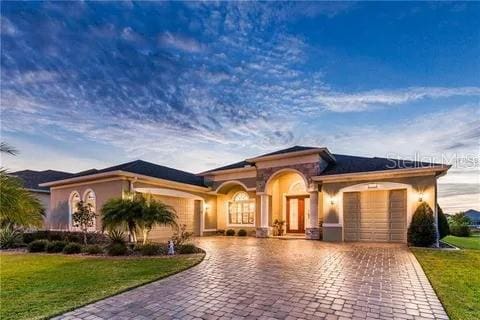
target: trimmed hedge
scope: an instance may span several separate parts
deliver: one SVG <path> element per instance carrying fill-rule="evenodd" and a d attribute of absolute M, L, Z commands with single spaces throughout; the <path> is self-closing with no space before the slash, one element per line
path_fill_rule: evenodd
<path fill-rule="evenodd" d="M 88 254 L 92 255 L 103 254 L 104 250 L 103 249 L 100 245 L 88 245 L 86 246 L 85 246 L 83 251 Z"/>
<path fill-rule="evenodd" d="M 415 246 L 426 247 L 432 246 L 436 240 L 436 231 L 435 229 L 433 212 L 429 205 L 425 202 L 422 202 L 417 208 L 413 215 L 411 223 L 408 230 L 408 243 L 409 243 Z"/>
<path fill-rule="evenodd" d="M 147 256 L 161 255 L 166 254 L 166 251 L 164 246 L 157 244 L 152 243 L 148 243 L 148 244 L 136 246 L 135 250 L 140 252 L 142 255 Z"/>
<path fill-rule="evenodd" d="M 235 234 L 235 230 L 231 229 L 228 229 L 225 233 L 226 236 L 234 236 Z"/>
<path fill-rule="evenodd" d="M 198 248 L 193 244 L 183 244 L 177 248 L 177 252 L 180 254 L 191 254 L 198 253 L 202 252 L 202 250 Z"/>
<path fill-rule="evenodd" d="M 247 236 L 247 231 L 243 229 L 240 229 L 237 234 L 238 236 L 243 237 Z"/>
<path fill-rule="evenodd" d="M 455 225 L 450 226 L 450 233 L 455 236 L 462 237 L 469 237 L 471 233 L 469 226 L 463 225 L 457 225 L 453 224 Z"/>
<path fill-rule="evenodd" d="M 124 244 L 118 243 L 114 243 L 107 247 L 107 254 L 113 256 L 119 256 L 124 255 L 126 254 L 128 250 L 126 245 Z"/>
<path fill-rule="evenodd" d="M 82 246 L 79 244 L 74 242 L 70 242 L 72 243 L 69 243 L 64 247 L 63 252 L 65 254 L 77 254 L 82 252 Z"/>
<path fill-rule="evenodd" d="M 30 242 L 27 248 L 29 252 L 45 252 L 48 242 L 47 240 L 36 240 L 31 242 Z"/>
<path fill-rule="evenodd" d="M 51 241 L 53 242 L 49 242 L 46 247 L 46 252 L 51 253 L 57 253 L 62 252 L 67 244 L 66 242 L 62 241 Z"/>
<path fill-rule="evenodd" d="M 74 231 L 62 231 L 42 230 L 30 232 L 23 233 L 23 242 L 27 244 L 31 243 L 32 241 L 39 240 L 58 241 L 73 242 L 83 244 L 83 233 Z M 87 243 L 92 244 L 102 244 L 108 242 L 108 238 L 105 234 L 98 232 L 93 232 L 91 233 L 87 233 Z"/>

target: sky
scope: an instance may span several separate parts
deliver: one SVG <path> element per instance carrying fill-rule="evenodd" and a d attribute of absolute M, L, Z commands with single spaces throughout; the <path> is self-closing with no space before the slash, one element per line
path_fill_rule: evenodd
<path fill-rule="evenodd" d="M 12 171 L 21 169 L 79 171 L 140 159 L 192 172 L 197 172 L 294 145 L 329 147 L 331 153 L 413 159 L 453 164 L 449 174 L 439 179 L 439 203 L 447 213 L 480 207 L 480 3 L 372 2 L 55 2 L 1 2 L 1 49 L 0 74 L 1 140 L 15 146 L 20 152 L 16 157 L 2 155 L 2 165 Z"/>

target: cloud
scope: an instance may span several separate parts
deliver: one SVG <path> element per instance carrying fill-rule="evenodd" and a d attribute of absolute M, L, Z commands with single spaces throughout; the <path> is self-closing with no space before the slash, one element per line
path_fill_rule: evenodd
<path fill-rule="evenodd" d="M 425 99 L 432 99 L 445 98 L 459 96 L 480 96 L 480 87 L 460 87 L 456 88 L 442 87 L 414 87 L 405 89 L 389 91 L 383 90 L 377 90 L 355 93 L 348 93 L 326 92 L 314 98 L 324 109 L 334 112 L 357 112 L 374 110 L 385 106 L 398 105 Z"/>
<path fill-rule="evenodd" d="M 159 36 L 159 41 L 161 45 L 174 48 L 180 50 L 192 53 L 199 53 L 205 51 L 205 46 L 200 43 L 195 39 L 186 37 L 178 34 L 173 34 L 169 32 L 165 32 Z"/>
<path fill-rule="evenodd" d="M 0 17 L 0 34 L 5 35 L 11 36 L 15 36 L 18 32 L 17 28 L 15 26 L 8 18 L 4 17 Z"/>

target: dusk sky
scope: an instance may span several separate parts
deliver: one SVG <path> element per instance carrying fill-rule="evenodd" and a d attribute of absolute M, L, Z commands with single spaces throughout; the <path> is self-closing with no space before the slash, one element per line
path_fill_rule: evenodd
<path fill-rule="evenodd" d="M 76 172 L 94 167 L 100 168 L 136 159 L 141 159 L 192 172 L 197 172 L 294 145 L 326 146 L 334 153 L 369 156 L 411 158 L 454 164 L 449 174 L 439 180 L 440 203 L 448 213 L 480 206 L 480 3 L 371 3 L 313 3 L 141 2 L 1 2 L 1 139 L 20 150 L 17 157 L 3 156 L 1 165 L 13 171 L 23 169 L 52 169 Z"/>

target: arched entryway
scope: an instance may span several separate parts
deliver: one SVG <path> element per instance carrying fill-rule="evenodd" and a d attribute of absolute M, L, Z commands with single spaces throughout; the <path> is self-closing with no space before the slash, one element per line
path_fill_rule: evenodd
<path fill-rule="evenodd" d="M 257 230 L 257 237 L 266 237 L 271 235 L 305 235 L 310 238 L 311 229 L 316 228 L 318 234 L 318 223 L 311 223 L 312 211 L 318 212 L 317 204 L 318 200 L 318 192 L 313 190 L 309 190 L 308 180 L 301 171 L 293 169 L 281 169 L 271 175 L 265 183 L 265 191 L 260 194 L 260 209 L 261 222 Z M 283 233 L 278 234 L 278 228 L 272 229 L 276 221 L 284 222 Z M 313 216 L 313 220 L 318 220 L 318 214 Z M 312 199 L 314 203 L 314 208 L 312 209 Z"/>

